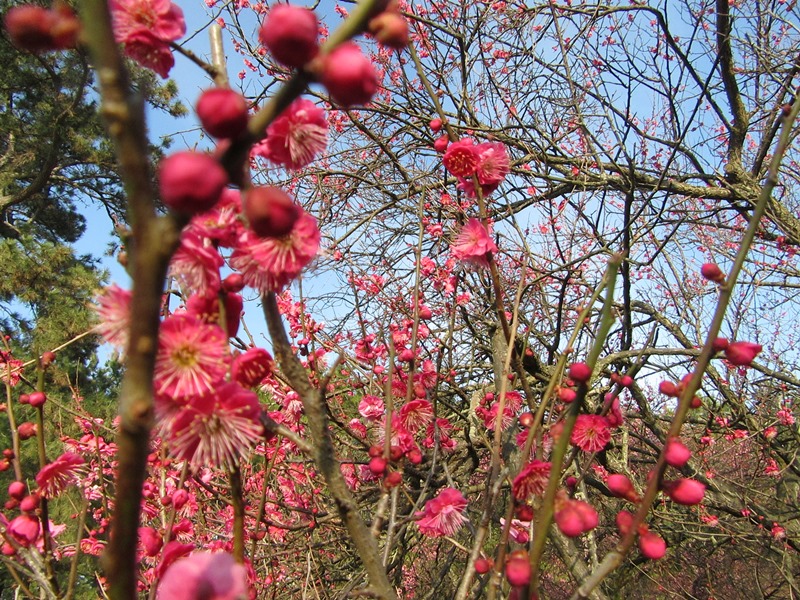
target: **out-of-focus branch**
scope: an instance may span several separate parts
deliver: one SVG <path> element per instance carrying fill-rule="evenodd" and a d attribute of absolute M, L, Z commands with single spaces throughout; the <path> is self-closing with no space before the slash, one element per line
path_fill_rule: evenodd
<path fill-rule="evenodd" d="M 132 231 L 128 249 L 133 282 L 127 368 L 122 382 L 119 409 L 121 418 L 118 439 L 118 461 L 115 485 L 115 504 L 108 547 L 103 560 L 109 583 L 108 594 L 113 599 L 134 599 L 137 595 L 137 572 L 136 553 L 131 550 L 137 546 L 142 484 L 145 476 L 153 414 L 153 393 L 152 384 L 157 346 L 162 292 L 169 258 L 177 245 L 182 224 L 172 217 L 156 217 L 142 98 L 132 92 L 128 74 L 114 38 L 108 6 L 104 0 L 88 0 L 80 5 L 87 40 L 97 71 L 102 102 L 101 111 L 117 154 L 128 200 L 128 215 Z"/>

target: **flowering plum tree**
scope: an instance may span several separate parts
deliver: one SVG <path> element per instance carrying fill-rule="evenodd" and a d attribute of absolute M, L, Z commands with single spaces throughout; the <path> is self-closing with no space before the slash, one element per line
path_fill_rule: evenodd
<path fill-rule="evenodd" d="M 123 240 L 132 289 L 109 286 L 98 295 L 99 334 L 125 357 L 118 421 L 102 420 L 78 403 L 49 400 L 48 356 L 24 367 L 8 349 L 2 354 L 9 426 L 14 443 L 1 463 L 12 476 L 1 524 L 3 559 L 18 591 L 31 597 L 192 598 L 431 598 L 788 597 L 800 592 L 796 578 L 800 542 L 794 330 L 798 243 L 796 126 L 800 35 L 789 2 L 707 0 L 655 3 L 363 1 L 332 5 L 330 14 L 281 3 L 204 3 L 211 18 L 209 62 L 183 48 L 184 11 L 167 0 L 84 1 L 78 23 L 66 7 L 16 9 L 5 16 L 10 39 L 30 51 L 89 51 L 98 76 L 101 107 L 125 183 L 129 232 Z M 128 78 L 126 57 L 166 78 L 177 51 L 192 59 L 212 81 L 197 103 L 198 126 L 217 141 L 208 151 L 183 149 L 161 160 L 153 183 L 143 112 Z M 37 464 L 23 465 L 18 450 L 37 439 Z M 99 557 L 102 571 L 86 565 L 85 557 Z M 52 520 L 67 505 L 74 519 Z M 234 86 L 226 74 L 243 64 Z"/>

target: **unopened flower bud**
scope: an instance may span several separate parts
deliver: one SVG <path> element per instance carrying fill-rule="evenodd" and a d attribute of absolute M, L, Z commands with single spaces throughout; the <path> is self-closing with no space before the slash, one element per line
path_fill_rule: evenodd
<path fill-rule="evenodd" d="M 21 511 L 26 512 L 33 512 L 39 507 L 40 503 L 40 498 L 38 494 L 31 494 L 24 497 L 20 502 L 19 507 Z"/>
<path fill-rule="evenodd" d="M 233 90 L 225 88 L 212 88 L 203 92 L 196 105 L 196 111 L 203 127 L 210 135 L 219 138 L 235 138 L 247 127 L 248 119 L 248 110 L 247 103 L 243 96 Z"/>
<path fill-rule="evenodd" d="M 659 385 L 659 389 L 660 393 L 666 396 L 671 397 L 678 397 L 680 394 L 680 392 L 677 385 L 670 381 L 662 381 Z"/>
<path fill-rule="evenodd" d="M 318 30 L 318 22 L 315 13 L 309 9 L 291 5 L 281 4 L 272 7 L 267 18 L 259 31 L 259 39 L 268 49 L 277 62 L 289 67 L 298 68 L 303 66 L 317 55 L 319 47 L 317 42 Z"/>
<path fill-rule="evenodd" d="M 29 394 L 29 399 L 28 403 L 32 406 L 36 408 L 42 407 L 46 403 L 47 397 L 45 393 L 40 391 L 36 391 Z"/>
<path fill-rule="evenodd" d="M 377 74 L 372 63 L 354 42 L 346 42 L 336 48 L 324 58 L 320 78 L 333 100 L 344 107 L 366 104 L 378 90 L 379 83 Z"/>
<path fill-rule="evenodd" d="M 8 495 L 12 498 L 17 500 L 21 500 L 25 496 L 27 489 L 25 483 L 18 481 L 14 481 L 8 485 Z"/>
<path fill-rule="evenodd" d="M 575 381 L 581 383 L 585 383 L 589 381 L 592 373 L 592 370 L 586 363 L 578 362 L 572 364 L 569 369 L 569 377 Z"/>
<path fill-rule="evenodd" d="M 609 489 L 615 497 L 627 499 L 632 502 L 638 502 L 639 497 L 633 485 L 628 477 L 623 474 L 613 474 L 608 476 L 607 483 Z"/>
<path fill-rule="evenodd" d="M 706 486 L 700 482 L 691 479 L 683 478 L 669 482 L 664 482 L 663 486 L 665 493 L 669 496 L 671 500 L 681 505 L 692 506 L 701 503 L 704 497 Z"/>
<path fill-rule="evenodd" d="M 159 186 L 161 198 L 165 205 L 174 210 L 191 215 L 207 211 L 215 205 L 228 182 L 227 174 L 220 164 L 210 155 L 198 152 L 182 151 L 171 155 L 161 161 L 159 168 Z"/>
<path fill-rule="evenodd" d="M 491 570 L 493 566 L 493 562 L 491 559 L 484 557 L 479 557 L 475 560 L 474 565 L 475 571 L 479 574 L 483 574 L 487 573 Z"/>
<path fill-rule="evenodd" d="M 408 45 L 409 37 L 408 23 L 403 16 L 395 12 L 384 12 L 370 20 L 368 25 L 368 29 L 379 43 L 394 49 L 403 49 Z"/>
<path fill-rule="evenodd" d="M 391 489 L 398 486 L 402 483 L 402 474 L 398 471 L 393 471 L 388 473 L 384 479 L 384 485 L 387 489 Z"/>
<path fill-rule="evenodd" d="M 667 442 L 665 450 L 665 461 L 671 466 L 678 468 L 680 468 L 686 465 L 691 456 L 691 452 L 680 440 L 673 438 Z"/>
<path fill-rule="evenodd" d="M 643 556 L 652 560 L 657 560 L 663 557 L 666 553 L 666 542 L 658 535 L 649 531 L 640 536 L 639 541 L 639 547 Z"/>
<path fill-rule="evenodd" d="M 386 460 L 381 457 L 373 457 L 369 462 L 369 469 L 373 474 L 377 475 L 381 475 L 385 472 L 387 464 Z"/>
<path fill-rule="evenodd" d="M 19 425 L 17 430 L 20 440 L 26 440 L 36 436 L 37 434 L 38 428 L 36 424 L 31 422 L 24 422 Z"/>
<path fill-rule="evenodd" d="M 260 237 L 278 238 L 289 234 L 302 214 L 302 208 L 296 204 L 290 196 L 280 188 L 272 186 L 258 186 L 247 191 L 245 199 L 244 213 L 253 232 Z"/>
<path fill-rule="evenodd" d="M 745 341 L 737 341 L 729 344 L 724 350 L 726 359 L 732 364 L 738 366 L 750 366 L 757 355 L 762 351 L 762 345 Z"/>
<path fill-rule="evenodd" d="M 725 281 L 725 276 L 719 266 L 713 263 L 706 263 L 701 266 L 701 275 L 706 279 L 713 282 L 717 283 L 721 283 Z"/>
<path fill-rule="evenodd" d="M 505 571 L 506 577 L 511 585 L 516 587 L 529 585 L 531 575 L 531 569 L 527 553 L 522 550 L 516 550 L 509 554 L 505 567 Z"/>

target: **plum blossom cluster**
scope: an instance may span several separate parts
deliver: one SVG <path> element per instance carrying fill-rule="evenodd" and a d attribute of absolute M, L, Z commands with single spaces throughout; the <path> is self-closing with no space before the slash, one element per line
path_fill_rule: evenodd
<path fill-rule="evenodd" d="M 459 188 L 469 197 L 474 197 L 476 193 L 476 180 L 482 196 L 487 197 L 496 190 L 510 172 L 510 162 L 506 148 L 503 144 L 495 142 L 486 142 L 477 144 L 470 138 L 463 138 L 447 146 L 442 160 L 446 169 L 457 178 Z"/>

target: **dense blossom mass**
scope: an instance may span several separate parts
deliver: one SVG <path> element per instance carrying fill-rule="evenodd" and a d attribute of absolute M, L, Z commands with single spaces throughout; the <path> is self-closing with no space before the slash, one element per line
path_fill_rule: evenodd
<path fill-rule="evenodd" d="M 7 32 L 0 203 L 0 441 L 0 555 L 0 588 L 16 595 L 226 600 L 316 597 L 679 597 L 789 597 L 795 588 L 792 566 L 800 546 L 796 491 L 798 364 L 792 325 L 800 276 L 796 76 L 800 39 L 792 2 L 719 1 L 713 10 L 684 3 L 618 3 L 610 10 L 585 10 L 572 1 L 529 3 L 381 0 L 340 3 L 327 13 L 284 1 L 174 3 L 169 0 L 110 0 L 108 18 L 84 23 L 60 0 L 49 6 L 15 6 L 3 16 Z M 99 201 L 110 215 L 119 239 L 108 246 L 132 282 L 108 285 L 94 262 L 69 245 L 98 225 L 82 218 L 83 202 Z M 159 79 L 174 73 L 175 56 L 205 79 L 193 91 Z M 199 98 L 187 120 L 166 131 L 154 114 L 180 115 L 185 97 Z M 99 341 L 115 347 L 105 363 L 94 355 Z M 77 3 L 89 16 L 102 3 Z"/>

